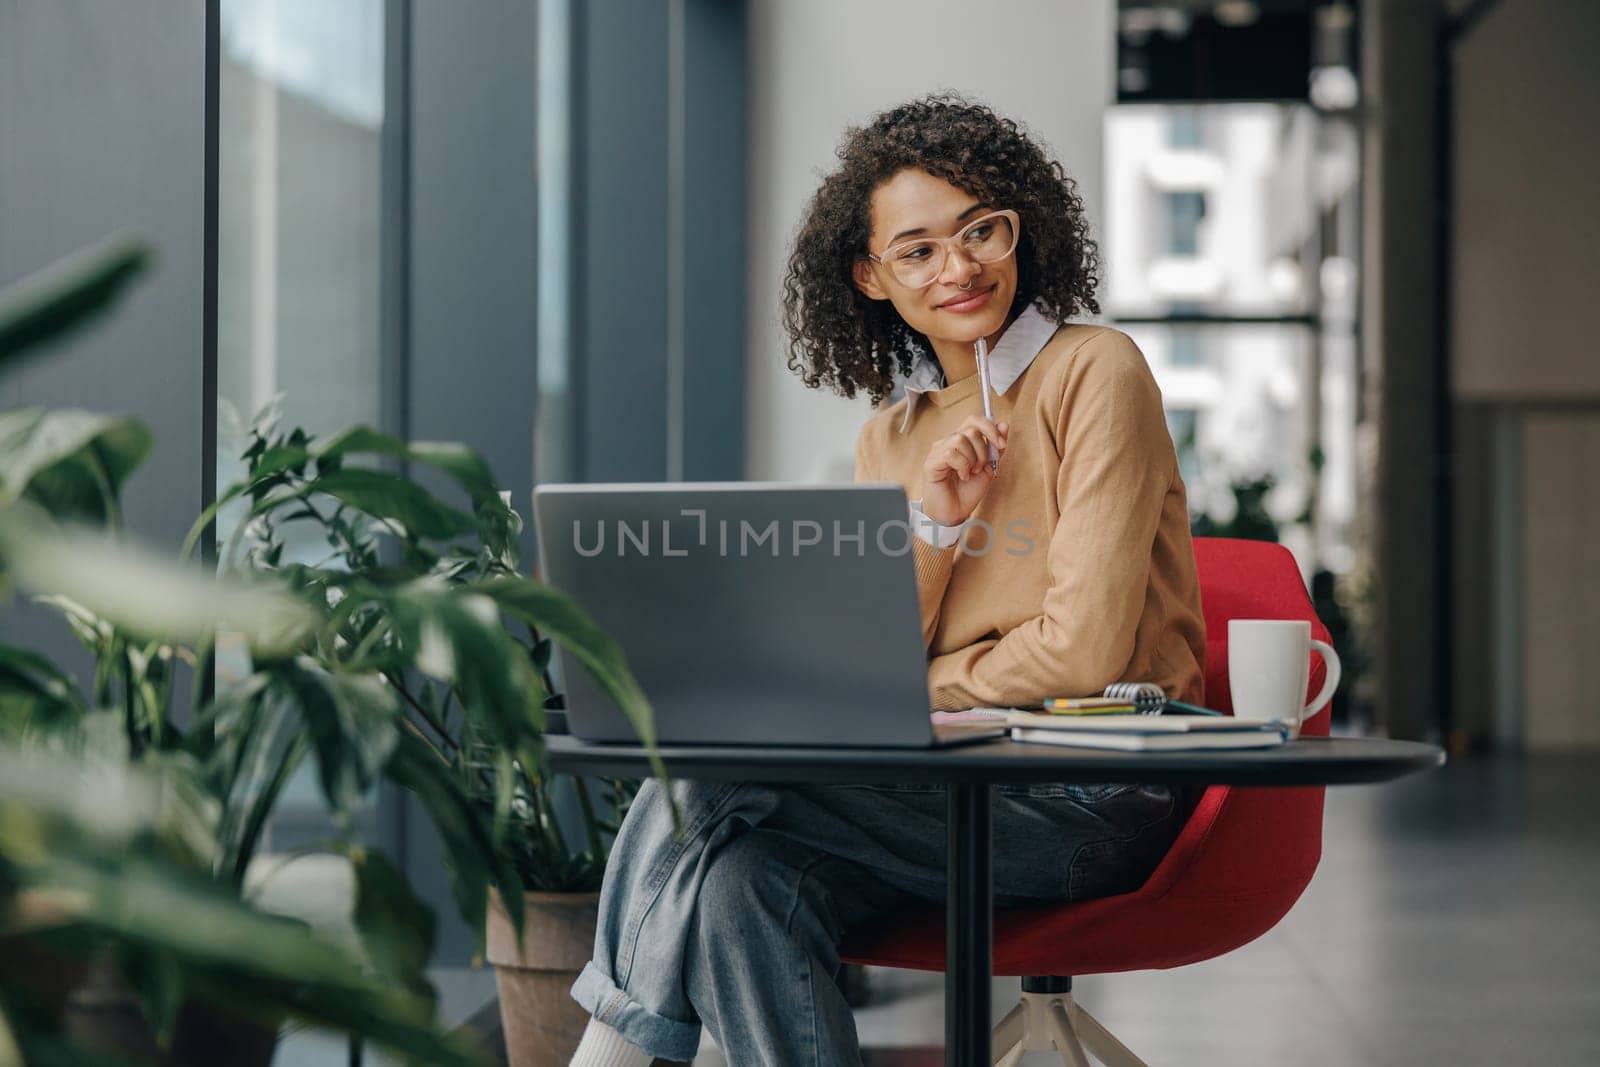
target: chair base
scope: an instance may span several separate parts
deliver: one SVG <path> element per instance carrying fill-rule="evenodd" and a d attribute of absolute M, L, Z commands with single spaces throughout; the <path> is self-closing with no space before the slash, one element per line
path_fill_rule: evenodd
<path fill-rule="evenodd" d="M 1091 1056 L 1106 1067 L 1148 1067 L 1076 1002 L 1070 992 L 1070 978 L 1053 977 L 1046 979 L 1024 978 L 1020 1003 L 994 1028 L 992 1046 L 996 1051 L 994 1067 L 1016 1067 L 1028 1051 L 1055 1051 L 1060 1053 L 1065 1067 L 1091 1067 Z"/>

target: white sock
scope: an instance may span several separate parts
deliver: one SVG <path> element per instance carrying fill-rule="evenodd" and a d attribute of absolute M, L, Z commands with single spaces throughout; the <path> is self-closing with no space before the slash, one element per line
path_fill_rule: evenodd
<path fill-rule="evenodd" d="M 591 1018 L 585 1031 L 581 1042 L 570 1063 L 570 1067 L 650 1067 L 654 1058 L 626 1040 L 619 1032 L 595 1018 Z"/>

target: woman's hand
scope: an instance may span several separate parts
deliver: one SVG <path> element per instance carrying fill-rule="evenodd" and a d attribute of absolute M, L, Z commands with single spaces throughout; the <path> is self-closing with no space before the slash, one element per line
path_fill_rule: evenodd
<path fill-rule="evenodd" d="M 986 494 L 996 475 L 989 467 L 988 445 L 992 443 L 1003 460 L 1009 424 L 1004 422 L 997 423 L 981 415 L 969 415 L 956 432 L 937 440 L 924 463 L 924 488 L 921 510 L 932 519 L 944 525 L 957 525 L 968 519 Z"/>

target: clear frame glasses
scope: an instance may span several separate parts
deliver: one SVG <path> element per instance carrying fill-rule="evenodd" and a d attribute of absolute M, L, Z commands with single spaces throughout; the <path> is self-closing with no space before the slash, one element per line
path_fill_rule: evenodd
<path fill-rule="evenodd" d="M 950 247 L 957 247 L 967 257 L 977 263 L 984 264 L 1000 261 L 1015 252 L 1020 230 L 1020 220 L 1016 211 L 1005 209 L 989 213 L 974 220 L 950 237 L 923 237 L 900 242 L 875 255 L 869 252 L 867 258 L 888 268 L 899 283 L 912 288 L 922 288 L 932 284 L 943 270 Z"/>

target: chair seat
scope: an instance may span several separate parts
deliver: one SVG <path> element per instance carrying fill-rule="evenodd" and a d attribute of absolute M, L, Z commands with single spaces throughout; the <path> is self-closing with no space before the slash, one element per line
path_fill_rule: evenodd
<path fill-rule="evenodd" d="M 1284 916 L 1308 886 L 1320 858 L 1323 788 L 1243 788 L 1216 786 L 1207 789 L 1161 863 L 1138 890 L 1112 897 L 999 911 L 994 920 L 994 974 L 999 975 L 1081 975 L 1182 966 L 1218 956 L 1261 936 Z M 1326 629 L 1317 619 L 1293 555 L 1280 545 L 1231 539 L 1196 538 L 1194 542 L 1207 630 L 1206 699 L 1208 706 L 1232 712 L 1227 677 L 1227 619 L 1232 618 L 1307 619 L 1316 638 L 1329 641 Z M 931 906 L 848 932 L 840 954 L 848 962 L 942 971 L 945 961 L 943 907 Z M 1327 671 L 1320 657 L 1313 657 L 1307 696 L 1319 692 Z M 1326 736 L 1330 716 L 1325 708 L 1302 731 L 1307 736 Z"/>
<path fill-rule="evenodd" d="M 1286 914 L 1308 885 L 1320 854 L 1320 833 L 1252 878 L 1247 886 L 1232 885 L 1222 891 L 1184 877 L 1224 811 L 1239 803 L 1250 808 L 1287 807 L 1280 815 L 1292 822 L 1309 808 L 1320 814 L 1323 789 L 1242 789 L 1215 786 L 1205 792 L 1166 857 L 1141 888 L 1129 893 L 1079 902 L 999 910 L 994 919 L 993 968 L 994 975 L 1093 974 L 1182 966 L 1218 956 L 1258 938 Z M 942 972 L 945 964 L 944 909 L 930 904 L 898 916 L 893 922 L 852 929 L 840 949 L 844 961 Z"/>

